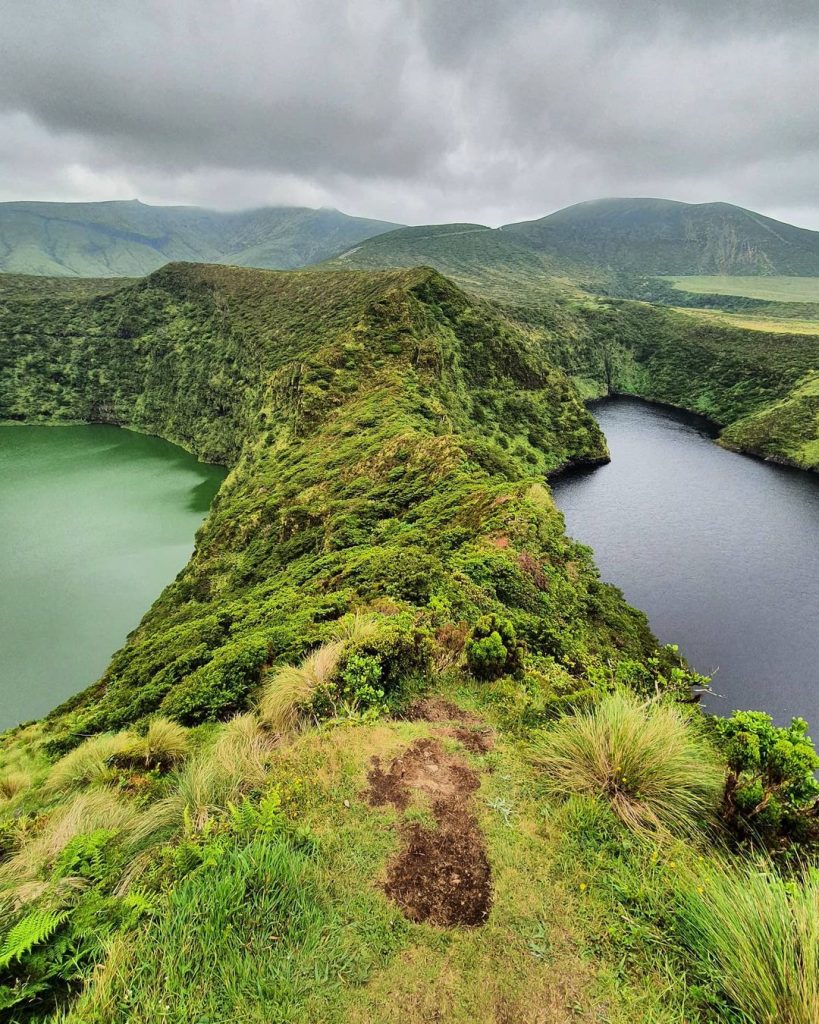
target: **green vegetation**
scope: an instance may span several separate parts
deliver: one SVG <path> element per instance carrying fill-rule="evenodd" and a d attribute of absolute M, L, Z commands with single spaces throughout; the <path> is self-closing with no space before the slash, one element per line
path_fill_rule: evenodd
<path fill-rule="evenodd" d="M 819 783 L 814 776 L 819 766 L 819 758 L 807 733 L 808 725 L 803 719 L 794 719 L 788 729 L 774 726 L 770 716 L 761 712 L 737 712 L 730 718 L 716 721 L 716 727 L 729 767 L 729 776 L 724 795 L 723 816 L 734 833 L 741 839 L 764 842 L 771 847 L 780 846 L 792 840 L 801 841 L 816 833 L 814 809 L 819 793 Z"/>
<path fill-rule="evenodd" d="M 660 199 L 618 198 L 580 203 L 534 221 L 506 226 L 503 230 L 520 243 L 534 250 L 589 266 L 621 272 L 659 276 L 744 275 L 789 275 L 812 276 L 819 274 L 819 232 L 799 228 L 726 203 L 690 204 Z"/>
<path fill-rule="evenodd" d="M 690 293 L 700 293 L 735 296 L 743 296 L 771 302 L 792 303 L 819 303 L 819 277 L 801 277 L 771 276 L 759 277 L 714 275 L 712 276 L 686 276 L 665 278 L 677 289 Z"/>
<path fill-rule="evenodd" d="M 792 981 L 816 950 L 803 910 L 811 904 L 815 835 L 792 824 L 813 811 L 807 777 L 817 756 L 799 723 L 783 735 L 759 717 L 738 716 L 717 729 L 689 702 L 691 686 L 703 684 L 671 647 L 659 647 L 643 616 L 600 580 L 588 549 L 568 539 L 544 480 L 567 463 L 606 459 L 606 445 L 568 373 L 594 390 L 626 389 L 696 404 L 735 424 L 790 396 L 814 356 L 808 342 L 753 349 L 743 333 L 698 328 L 669 310 L 567 294 L 554 303 L 502 308 L 464 292 L 433 270 L 271 272 L 174 264 L 121 288 L 0 288 L 0 417 L 19 420 L 112 422 L 164 436 L 230 468 L 188 565 L 156 601 L 99 681 L 40 721 L 5 732 L 0 749 L 0 1008 L 14 1024 L 200 1024 L 224 1020 L 340 1023 L 604 1019 L 616 1024 L 737 1024 L 762 1008 L 751 987 L 779 992 L 797 1024 L 800 998 Z M 765 883 L 788 901 L 752 889 L 783 944 L 753 977 L 731 946 L 713 876 L 744 885 L 756 850 L 785 847 Z M 436 900 L 460 910 L 476 877 L 486 885 L 482 914 L 445 925 L 424 909 Z M 736 820 L 737 793 L 747 820 L 778 800 L 783 816 L 768 837 Z M 714 824 L 721 798 L 727 833 Z"/>
<path fill-rule="evenodd" d="M 633 693 L 619 691 L 601 700 L 591 711 L 570 716 L 537 737 L 532 748 L 532 762 L 544 772 L 549 791 L 556 795 L 585 794 L 607 799 L 618 816 L 632 828 L 687 832 L 713 815 L 725 776 L 705 741 L 697 736 L 695 722 L 686 719 L 675 706 L 642 700 Z"/>
<path fill-rule="evenodd" d="M 17 274 L 81 277 L 137 277 L 152 271 L 175 259 L 286 269 L 321 260 L 364 239 L 395 227 L 389 223 L 347 216 L 336 210 L 276 207 L 228 213 L 193 207 L 152 207 L 136 201 L 92 203 L 9 202 L 0 204 L 0 236 L 3 242 L 0 271 Z"/>
<path fill-rule="evenodd" d="M 619 391 L 673 404 L 707 415 L 725 430 L 725 443 L 740 450 L 815 470 L 819 429 L 806 383 L 819 369 L 819 305 L 812 302 L 770 302 L 758 298 L 682 292 L 655 275 L 663 269 L 646 256 L 646 268 L 626 266 L 592 249 L 587 254 L 547 242 L 558 221 L 570 241 L 600 229 L 617 252 L 632 237 L 622 224 L 638 223 L 640 237 L 653 238 L 667 214 L 680 230 L 691 210 L 706 225 L 721 224 L 734 208 L 685 207 L 685 203 L 641 206 L 642 200 L 623 208 L 616 202 L 577 206 L 539 221 L 493 231 L 469 224 L 395 230 L 367 241 L 328 265 L 369 268 L 428 263 L 501 306 L 502 315 L 539 341 L 551 362 L 564 368 L 587 399 Z M 713 306 L 714 310 L 681 312 L 663 306 Z M 734 327 L 725 308 L 753 319 Z M 698 253 L 704 251 L 695 234 L 689 244 Z M 756 228 L 765 219 L 753 215 Z M 735 278 L 759 283 L 761 278 Z"/>
<path fill-rule="evenodd" d="M 720 972 L 724 989 L 748 1020 L 766 1024 L 812 1024 L 819 1016 L 819 877 L 811 870 L 797 885 L 778 876 L 774 871 L 748 867 L 743 870 L 717 862 L 702 870 L 684 887 L 682 927 L 693 949 L 712 970 Z"/>

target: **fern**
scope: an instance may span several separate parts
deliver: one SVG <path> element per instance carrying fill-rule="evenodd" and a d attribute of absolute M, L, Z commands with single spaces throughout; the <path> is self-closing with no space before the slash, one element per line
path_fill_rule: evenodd
<path fill-rule="evenodd" d="M 38 945 L 50 938 L 68 916 L 68 911 L 55 911 L 35 910 L 28 914 L 15 924 L 7 934 L 0 950 L 0 969 L 6 968 L 14 961 L 20 959 Z"/>

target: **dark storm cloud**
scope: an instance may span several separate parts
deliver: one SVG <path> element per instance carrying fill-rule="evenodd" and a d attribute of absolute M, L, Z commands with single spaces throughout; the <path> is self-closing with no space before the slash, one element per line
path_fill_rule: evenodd
<path fill-rule="evenodd" d="M 145 200 L 195 202 L 232 207 L 266 202 L 327 203 L 355 212 L 404 220 L 472 219 L 494 222 L 541 214 L 560 205 L 600 195 L 651 194 L 700 201 L 723 199 L 819 223 L 819 127 L 815 99 L 819 85 L 819 4 L 811 0 L 760 2 L 621 0 L 491 2 L 487 0 L 202 0 L 26 0 L 0 0 L 0 198 L 88 198 L 138 195 Z"/>

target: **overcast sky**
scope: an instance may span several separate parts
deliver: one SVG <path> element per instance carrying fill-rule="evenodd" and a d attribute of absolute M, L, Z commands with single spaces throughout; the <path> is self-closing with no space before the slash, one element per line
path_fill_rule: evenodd
<path fill-rule="evenodd" d="M 535 217 L 572 203 L 602 196 L 659 196 L 695 202 L 725 200 L 819 229 L 819 0 L 508 0 L 0 0 L 0 199 L 90 200 L 137 197 L 151 203 L 191 203 L 230 209 L 271 203 L 334 206 L 345 212 L 411 223 L 465 220 L 494 224 Z"/>

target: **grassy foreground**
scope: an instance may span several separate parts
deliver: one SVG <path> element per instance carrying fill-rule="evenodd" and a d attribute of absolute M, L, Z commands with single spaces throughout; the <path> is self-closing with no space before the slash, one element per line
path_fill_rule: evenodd
<path fill-rule="evenodd" d="M 160 434 L 232 469 L 196 539 L 192 561 L 162 594 L 99 681 L 47 717 L 4 733 L 0 750 L 0 1008 L 8 1021 L 72 1024 L 246 1021 L 514 1021 L 719 1022 L 812 1020 L 818 970 L 800 991 L 788 981 L 795 965 L 816 954 L 803 911 L 815 892 L 793 850 L 814 855 L 817 758 L 801 722 L 784 731 L 750 712 L 715 727 L 689 701 L 691 687 L 702 683 L 599 576 L 589 550 L 567 538 L 544 478 L 563 465 L 606 458 L 605 442 L 561 362 L 639 379 L 641 364 L 670 390 L 713 376 L 712 401 L 750 415 L 760 394 L 786 397 L 802 366 L 800 352 L 776 371 L 762 349 L 754 356 L 759 379 L 732 391 L 727 379 L 745 353 L 708 334 L 686 350 L 688 377 L 668 373 L 678 334 L 657 332 L 657 365 L 641 345 L 642 306 L 592 304 L 561 346 L 539 318 L 512 318 L 429 270 L 279 273 L 181 265 L 94 295 L 11 289 L 0 302 L 0 416 L 20 420 L 104 420 Z M 756 870 L 763 878 L 750 905 L 783 935 L 782 957 L 749 968 L 726 955 L 733 941 L 721 908 L 736 884 Z M 788 1017 L 767 1017 L 760 979 L 779 992 Z"/>

